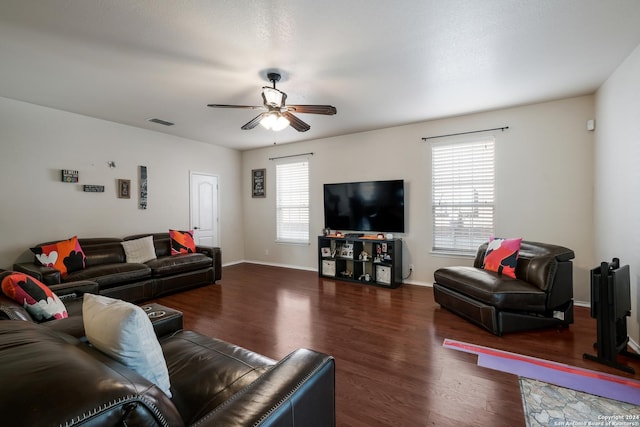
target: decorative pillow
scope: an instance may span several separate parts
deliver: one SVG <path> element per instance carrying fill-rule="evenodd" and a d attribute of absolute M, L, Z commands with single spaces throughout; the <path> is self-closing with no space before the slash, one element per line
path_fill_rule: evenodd
<path fill-rule="evenodd" d="M 22 273 L 12 273 L 3 279 L 1 285 L 2 290 L 5 295 L 23 306 L 32 317 L 37 321 L 67 318 L 68 314 L 62 301 L 45 285 L 38 280 L 32 277 Z"/>
<path fill-rule="evenodd" d="M 491 237 L 483 261 L 483 267 L 485 270 L 497 272 L 499 274 L 514 278 L 516 278 L 515 271 L 517 259 L 521 244 L 522 238 L 512 239 L 503 239 Z"/>
<path fill-rule="evenodd" d="M 94 347 L 133 370 L 160 388 L 167 396 L 171 398 L 169 375 L 162 349 L 155 334 L 151 321 L 142 308 L 128 302 L 94 294 L 85 294 L 83 301 L 83 320 L 87 339 Z"/>
<path fill-rule="evenodd" d="M 42 265 L 52 267 L 60 271 L 62 277 L 66 277 L 68 273 L 84 269 L 85 265 L 86 257 L 78 241 L 76 235 L 70 239 L 43 246 L 31 248 L 30 249 L 35 255 L 36 260 Z"/>
<path fill-rule="evenodd" d="M 152 235 L 145 237 L 121 242 L 126 256 L 126 263 L 143 263 L 157 258 L 156 256 L 154 244 Z"/>
<path fill-rule="evenodd" d="M 193 238 L 193 230 L 187 231 L 169 230 L 170 237 L 171 241 L 171 255 L 175 255 L 187 253 L 195 253 L 196 251 L 195 242 Z"/>

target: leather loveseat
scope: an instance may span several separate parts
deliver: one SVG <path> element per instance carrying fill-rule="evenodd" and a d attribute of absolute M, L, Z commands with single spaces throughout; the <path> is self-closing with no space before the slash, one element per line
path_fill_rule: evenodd
<path fill-rule="evenodd" d="M 515 270 L 516 279 L 482 269 L 483 262 L 488 243 L 481 245 L 477 251 L 473 266 L 459 266 L 440 268 L 434 272 L 434 298 L 441 306 L 498 335 L 505 333 L 554 326 L 567 326 L 573 322 L 573 286 L 572 263 L 574 252 L 566 247 L 522 240 Z"/>
<path fill-rule="evenodd" d="M 118 299 L 134 302 L 139 302 L 182 290 L 213 283 L 221 278 L 221 248 L 214 247 L 196 246 L 196 252 L 171 256 L 171 246 L 169 233 L 136 234 L 123 238 L 77 238 L 86 257 L 85 268 L 70 273 L 64 277 L 54 268 L 40 265 L 37 261 L 13 264 L 14 270 L 27 274 L 39 280 L 48 286 L 64 283 L 80 281 L 91 281 L 98 284 L 99 294 Z M 157 258 L 144 263 L 127 262 L 126 254 L 121 243 L 149 236 L 153 236 L 153 244 Z M 53 242 L 36 245 L 42 247 Z"/>
<path fill-rule="evenodd" d="M 85 341 L 39 324 L 18 320 L 1 320 L 0 325 L 0 409 L 3 425 L 18 426 L 156 426 L 169 427 L 192 426 L 335 426 L 335 361 L 330 356 L 310 350 L 300 349 L 277 361 L 226 342 L 190 331 L 179 331 L 159 339 L 171 382 L 171 397 L 140 375 L 102 353 Z"/>

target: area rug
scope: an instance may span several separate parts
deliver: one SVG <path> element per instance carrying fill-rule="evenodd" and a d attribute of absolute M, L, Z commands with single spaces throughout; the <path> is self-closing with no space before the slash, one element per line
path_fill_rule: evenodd
<path fill-rule="evenodd" d="M 605 398 L 536 380 L 520 377 L 519 380 L 526 425 L 528 427 L 568 426 L 640 426 L 640 406 Z"/>

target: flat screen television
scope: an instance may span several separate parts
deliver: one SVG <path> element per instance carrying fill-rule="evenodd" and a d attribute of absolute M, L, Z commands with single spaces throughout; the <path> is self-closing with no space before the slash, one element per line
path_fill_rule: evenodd
<path fill-rule="evenodd" d="M 401 233 L 405 232 L 404 209 L 404 180 L 388 180 L 386 181 L 376 181 L 324 184 L 324 213 L 325 227 L 334 230 L 341 230 L 372 232 L 397 232 Z"/>

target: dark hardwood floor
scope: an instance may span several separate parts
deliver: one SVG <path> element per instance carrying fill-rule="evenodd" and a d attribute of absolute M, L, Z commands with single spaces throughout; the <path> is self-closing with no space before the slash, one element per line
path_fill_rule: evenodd
<path fill-rule="evenodd" d="M 296 348 L 307 347 L 333 355 L 336 361 L 336 405 L 338 426 L 525 426 L 517 376 L 476 366 L 477 356 L 443 348 L 443 339 L 448 338 L 638 379 L 639 378 L 582 358 L 583 352 L 591 352 L 596 333 L 596 325 L 587 308 L 576 307 L 575 324 L 564 330 L 555 329 L 495 336 L 441 308 L 434 302 L 432 288 L 405 284 L 395 290 L 319 278 L 315 272 L 286 269 L 245 263 L 224 268 L 221 281 L 216 284 L 157 299 L 159 303 L 183 311 L 185 328 L 225 340 L 278 360 Z M 640 373 L 640 363 L 625 360 Z"/>

